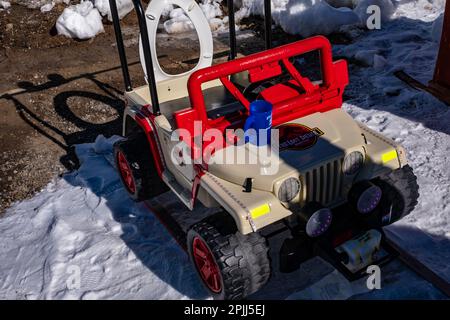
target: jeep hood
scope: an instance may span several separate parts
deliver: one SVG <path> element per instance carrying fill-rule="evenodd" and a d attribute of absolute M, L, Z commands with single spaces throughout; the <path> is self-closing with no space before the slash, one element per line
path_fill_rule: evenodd
<path fill-rule="evenodd" d="M 280 152 L 270 152 L 270 146 L 256 147 L 249 144 L 232 146 L 216 151 L 209 161 L 208 172 L 220 178 L 239 185 L 243 185 L 246 178 L 253 178 L 253 188 L 266 191 L 272 192 L 274 182 L 291 175 L 297 175 L 332 159 L 343 158 L 347 150 L 364 144 L 364 138 L 359 127 L 353 118 L 341 109 L 336 109 L 323 113 L 317 113 L 291 121 L 278 127 L 280 135 L 279 143 L 272 141 L 272 149 L 279 147 Z"/>

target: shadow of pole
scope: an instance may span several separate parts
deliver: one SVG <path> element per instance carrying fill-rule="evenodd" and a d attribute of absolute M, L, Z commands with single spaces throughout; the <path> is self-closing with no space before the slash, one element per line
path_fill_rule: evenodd
<path fill-rule="evenodd" d="M 19 116 L 24 122 L 41 135 L 66 152 L 60 159 L 61 164 L 68 170 L 73 170 L 79 167 L 79 162 L 75 153 L 73 145 L 82 143 L 91 142 L 100 134 L 107 136 L 121 133 L 121 129 L 124 106 L 124 102 L 120 99 L 123 92 L 112 86 L 97 79 L 95 75 L 117 69 L 118 67 L 103 70 L 93 73 L 87 73 L 69 78 L 65 78 L 58 74 L 50 74 L 46 77 L 50 80 L 42 84 L 36 85 L 30 82 L 19 82 L 18 87 L 24 90 L 13 93 L 9 93 L 3 94 L 0 98 L 12 102 Z M 105 95 L 92 92 L 84 91 L 65 91 L 58 94 L 53 98 L 53 105 L 54 111 L 59 116 L 82 130 L 74 133 L 66 133 L 64 128 L 59 128 L 51 124 L 19 100 L 17 96 L 43 91 L 70 83 L 80 79 L 87 79 L 93 82 Z M 71 97 L 79 97 L 88 99 L 92 101 L 96 101 L 113 109 L 118 115 L 117 119 L 103 123 L 94 123 L 84 120 L 75 114 L 71 109 L 69 101 Z M 129 65 L 137 64 L 139 62 L 135 62 Z"/>

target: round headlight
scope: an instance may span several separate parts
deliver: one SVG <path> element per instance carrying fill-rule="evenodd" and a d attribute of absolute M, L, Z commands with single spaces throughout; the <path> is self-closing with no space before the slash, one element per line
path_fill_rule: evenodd
<path fill-rule="evenodd" d="M 317 237 L 321 235 L 326 231 L 327 231 L 331 224 L 332 218 L 332 214 L 329 208 L 321 208 L 312 214 L 306 225 L 306 232 L 308 236 L 313 237 Z"/>
<path fill-rule="evenodd" d="M 300 182 L 297 178 L 291 177 L 283 181 L 278 191 L 278 197 L 280 201 L 284 202 L 288 202 L 292 200 L 296 197 L 300 190 Z"/>
<path fill-rule="evenodd" d="M 382 191 L 380 187 L 376 185 L 369 181 L 360 181 L 354 185 L 351 189 L 349 193 L 349 202 L 356 208 L 359 213 L 364 214 L 368 214 L 375 210 L 375 209 L 379 204 L 381 200 L 382 196 Z"/>
<path fill-rule="evenodd" d="M 357 173 L 362 167 L 364 160 L 363 154 L 362 153 L 358 151 L 354 151 L 347 155 L 344 160 L 343 167 L 343 173 L 347 175 L 353 175 Z"/>
<path fill-rule="evenodd" d="M 318 237 L 322 235 L 330 228 L 332 221 L 333 215 L 330 209 L 323 206 L 317 202 L 310 202 L 297 212 L 297 214 L 301 222 L 303 222 L 306 234 L 310 237 Z"/>
<path fill-rule="evenodd" d="M 381 188 L 375 185 L 372 185 L 363 191 L 357 201 L 357 209 L 360 213 L 365 214 L 372 212 L 378 205 L 380 202 L 382 195 L 382 193 Z"/>

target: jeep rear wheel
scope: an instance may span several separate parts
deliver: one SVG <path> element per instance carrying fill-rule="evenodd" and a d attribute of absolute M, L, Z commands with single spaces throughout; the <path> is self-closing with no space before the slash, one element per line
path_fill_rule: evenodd
<path fill-rule="evenodd" d="M 208 218 L 196 224 L 188 231 L 187 242 L 188 252 L 197 272 L 208 292 L 212 295 L 214 299 L 227 300 L 243 299 L 258 290 L 268 281 L 270 274 L 270 261 L 268 257 L 268 249 L 265 238 L 256 233 L 243 235 L 229 227 L 229 221 L 224 220 L 224 214 L 219 214 Z"/>
<path fill-rule="evenodd" d="M 148 144 L 144 133 L 136 133 L 131 135 L 123 140 L 119 141 L 114 144 L 114 156 L 117 169 L 122 182 L 126 190 L 134 201 L 140 201 L 148 199 L 153 196 L 160 194 L 168 190 L 167 186 L 163 182 L 157 174 L 154 164 L 153 157 L 149 150 Z"/>

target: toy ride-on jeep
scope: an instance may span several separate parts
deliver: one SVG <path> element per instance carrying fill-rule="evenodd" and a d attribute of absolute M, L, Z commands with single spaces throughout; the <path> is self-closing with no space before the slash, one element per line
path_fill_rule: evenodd
<path fill-rule="evenodd" d="M 331 45 L 325 37 L 317 36 L 247 56 L 210 66 L 196 67 L 194 71 L 175 77 L 155 77 L 154 50 L 148 41 L 152 23 L 159 23 L 151 2 L 145 13 L 139 0 L 133 0 L 137 12 L 141 35 L 141 52 L 148 85 L 132 89 L 129 77 L 115 1 L 110 0 L 125 82 L 127 106 L 124 115 L 123 139 L 114 145 L 116 164 L 125 188 L 135 201 L 144 201 L 170 190 L 196 215 L 196 207 L 218 208 L 217 212 L 192 225 L 186 233 L 185 246 L 203 283 L 215 299 L 242 299 L 260 289 L 269 279 L 271 269 L 266 238 L 284 231 L 287 235 L 279 255 L 281 270 L 287 272 L 299 267 L 301 263 L 315 255 L 323 257 L 351 280 L 361 276 L 368 265 L 384 263 L 391 256 L 382 228 L 411 213 L 417 203 L 418 185 L 401 146 L 353 119 L 341 108 L 343 92 L 348 82 L 347 63 L 343 60 L 333 61 Z M 276 134 L 266 143 L 248 141 L 247 132 L 243 130 L 250 118 L 256 118 L 255 101 L 270 106 L 265 130 Z M 297 56 L 313 51 L 320 52 L 320 80 L 312 81 L 299 69 Z M 200 10 L 194 1 L 166 0 L 188 11 Z M 246 159 L 262 150 L 266 156 L 263 161 L 236 161 L 235 155 L 241 153 Z M 263 137 L 256 132 L 257 139 Z"/>

